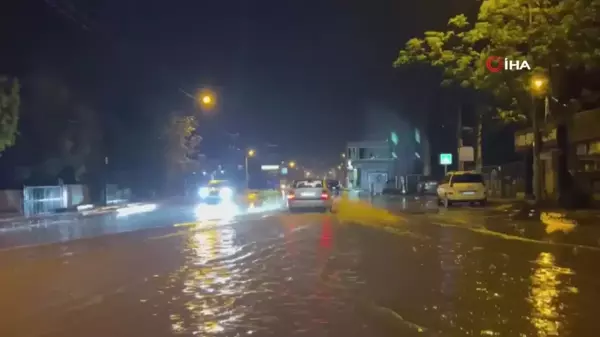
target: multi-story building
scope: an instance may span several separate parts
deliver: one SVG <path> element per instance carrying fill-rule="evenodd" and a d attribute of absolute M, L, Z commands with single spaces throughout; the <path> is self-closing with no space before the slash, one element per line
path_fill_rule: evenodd
<path fill-rule="evenodd" d="M 363 140 L 348 143 L 346 153 L 347 165 L 346 183 L 349 187 L 365 190 L 373 189 L 375 193 L 380 193 L 385 187 L 389 187 L 406 189 L 406 184 L 409 175 L 422 174 L 423 168 L 421 144 L 421 136 L 418 129 L 413 127 L 393 112 L 382 108 L 370 110 L 367 115 Z"/>

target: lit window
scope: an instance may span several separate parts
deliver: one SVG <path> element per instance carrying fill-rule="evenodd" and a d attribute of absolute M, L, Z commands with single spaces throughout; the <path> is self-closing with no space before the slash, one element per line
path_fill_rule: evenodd
<path fill-rule="evenodd" d="M 600 154 L 600 141 L 589 142 L 588 153 L 589 154 Z"/>

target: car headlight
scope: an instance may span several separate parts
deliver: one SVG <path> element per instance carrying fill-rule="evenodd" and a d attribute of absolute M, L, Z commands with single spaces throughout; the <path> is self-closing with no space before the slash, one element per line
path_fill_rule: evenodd
<path fill-rule="evenodd" d="M 199 189 L 198 194 L 201 198 L 205 198 L 209 196 L 209 192 L 210 192 L 208 188 L 207 187 L 203 187 Z"/>
<path fill-rule="evenodd" d="M 220 197 L 224 199 L 229 199 L 233 197 L 233 191 L 231 188 L 225 187 L 221 189 L 219 193 Z"/>

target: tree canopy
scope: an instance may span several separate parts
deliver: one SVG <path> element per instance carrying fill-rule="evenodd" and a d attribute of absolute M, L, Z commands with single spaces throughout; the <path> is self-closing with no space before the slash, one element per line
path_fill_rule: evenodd
<path fill-rule="evenodd" d="M 193 165 L 197 160 L 198 150 L 198 146 L 202 139 L 202 137 L 196 133 L 197 123 L 196 117 L 190 116 L 179 116 L 175 113 L 172 115 L 165 131 L 166 148 L 165 150 L 166 160 L 169 171 L 177 172 L 181 172 Z"/>
<path fill-rule="evenodd" d="M 544 90 L 547 94 L 565 96 L 560 92 L 563 79 L 568 72 L 575 71 L 589 72 L 600 66 L 600 0 L 483 0 L 475 23 L 471 24 L 463 13 L 448 20 L 448 31 L 426 31 L 423 37 L 409 39 L 394 63 L 395 67 L 416 63 L 425 63 L 443 69 L 445 79 L 442 84 L 457 84 L 464 88 L 474 89 L 492 102 L 500 116 L 506 120 L 525 119 L 531 109 L 531 76 L 542 76 L 548 80 Z M 490 72 L 485 65 L 489 56 L 497 56 L 513 60 L 527 60 L 533 70 Z M 568 98 L 585 99 L 586 93 L 582 92 Z"/>
<path fill-rule="evenodd" d="M 7 148 L 14 145 L 18 131 L 18 127 L 20 107 L 20 85 L 18 80 L 4 77 L 0 77 L 0 154 Z"/>

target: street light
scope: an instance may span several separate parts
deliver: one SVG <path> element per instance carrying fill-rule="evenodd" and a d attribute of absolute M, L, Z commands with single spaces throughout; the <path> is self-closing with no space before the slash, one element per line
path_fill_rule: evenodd
<path fill-rule="evenodd" d="M 548 80 L 545 76 L 539 75 L 533 75 L 531 79 L 531 85 L 532 93 L 537 94 L 545 94 L 546 89 L 548 81 Z"/>
<path fill-rule="evenodd" d="M 297 164 L 293 161 L 290 161 L 292 162 L 288 162 L 290 163 L 288 164 L 290 168 L 294 168 L 296 165 Z"/>
<path fill-rule="evenodd" d="M 210 110 L 214 108 L 217 104 L 217 98 L 215 93 L 207 89 L 202 89 L 197 95 L 197 100 L 199 105 L 201 109 L 206 110 Z"/>
<path fill-rule="evenodd" d="M 206 95 L 202 97 L 202 103 L 204 104 L 208 104 L 212 103 L 212 97 L 208 95 Z"/>
<path fill-rule="evenodd" d="M 544 105 L 544 114 L 546 118 L 549 113 L 548 86 L 549 78 L 542 74 L 532 75 L 530 82 L 531 96 L 532 102 L 531 113 L 531 117 L 533 137 L 533 141 L 532 145 L 533 149 L 533 193 L 536 201 L 540 201 L 542 186 L 542 179 L 541 175 L 542 169 L 540 155 L 541 153 L 542 139 L 540 131 L 538 114 L 536 107 L 536 96 L 543 97 Z"/>
<path fill-rule="evenodd" d="M 255 156 L 256 151 L 252 149 L 251 149 L 249 150 L 248 150 L 245 156 L 245 175 L 246 185 L 246 189 L 249 189 L 249 176 L 248 163 L 248 159 Z"/>

